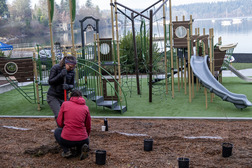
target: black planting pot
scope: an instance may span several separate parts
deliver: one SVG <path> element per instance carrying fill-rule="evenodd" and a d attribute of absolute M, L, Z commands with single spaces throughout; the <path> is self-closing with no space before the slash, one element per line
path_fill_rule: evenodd
<path fill-rule="evenodd" d="M 153 149 L 153 139 L 144 139 L 144 151 L 152 151 Z"/>
<path fill-rule="evenodd" d="M 224 143 L 226 142 L 222 143 L 222 157 L 228 157 L 232 155 L 232 151 L 233 145 L 232 143 Z"/>
<path fill-rule="evenodd" d="M 189 158 L 180 157 L 182 158 L 178 158 L 178 167 L 181 168 L 189 168 Z"/>
<path fill-rule="evenodd" d="M 96 164 L 101 165 L 105 165 L 106 161 L 106 150 L 96 150 Z"/>
<path fill-rule="evenodd" d="M 105 131 L 108 131 L 108 121 L 106 117 L 104 120 L 104 126 L 106 126 Z"/>

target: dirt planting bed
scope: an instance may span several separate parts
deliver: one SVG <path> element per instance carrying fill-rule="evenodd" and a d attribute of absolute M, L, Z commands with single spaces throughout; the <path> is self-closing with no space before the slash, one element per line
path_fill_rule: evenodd
<path fill-rule="evenodd" d="M 103 119 L 92 119 L 92 130 L 90 138 L 90 151 L 89 156 L 86 160 L 81 160 L 77 157 L 67 159 L 60 156 L 62 151 L 55 141 L 53 131 L 56 127 L 55 119 L 49 118 L 32 119 L 12 118 L 0 118 L 0 153 L 1 167 L 75 167 L 89 167 L 136 168 L 142 167 L 147 168 L 160 167 L 173 168 L 178 167 L 177 157 L 186 157 L 190 159 L 190 167 L 208 168 L 221 168 L 225 167 L 232 168 L 252 168 L 252 121 L 235 121 L 205 120 L 174 120 L 112 119 L 108 119 L 109 131 L 102 132 L 101 127 L 103 124 Z M 96 164 L 95 151 L 101 149 L 107 151 L 106 165 L 102 166 Z M 233 146 L 232 156 L 226 158 L 222 157 L 222 142 L 231 142 Z M 153 150 L 148 152 L 144 150 L 144 139 L 153 138 Z"/>

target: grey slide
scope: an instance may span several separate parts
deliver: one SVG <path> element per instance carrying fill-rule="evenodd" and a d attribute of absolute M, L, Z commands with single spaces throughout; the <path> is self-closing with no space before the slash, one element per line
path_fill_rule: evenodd
<path fill-rule="evenodd" d="M 222 84 L 217 81 L 211 73 L 208 67 L 207 60 L 208 60 L 208 56 L 203 57 L 197 56 L 192 56 L 190 61 L 192 69 L 196 77 L 197 76 L 199 78 L 199 82 L 203 84 L 203 86 L 210 90 L 210 92 L 214 93 L 221 98 L 222 98 L 223 101 L 227 101 L 232 103 L 234 104 L 236 108 L 242 109 L 247 107 L 248 106 L 252 106 L 252 103 L 247 99 L 246 95 L 240 94 L 236 94 L 231 92 L 225 88 Z"/>
<path fill-rule="evenodd" d="M 246 81 L 247 82 L 252 82 L 252 78 L 247 77 L 242 74 L 231 65 L 228 63 L 224 61 L 224 65 L 228 67 L 227 68 L 231 71 L 237 76 L 241 79 Z"/>

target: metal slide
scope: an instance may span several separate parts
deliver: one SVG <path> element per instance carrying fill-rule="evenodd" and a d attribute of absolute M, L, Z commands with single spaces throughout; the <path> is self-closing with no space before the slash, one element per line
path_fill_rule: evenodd
<path fill-rule="evenodd" d="M 231 65 L 228 63 L 224 61 L 224 65 L 227 66 L 229 70 L 233 72 L 233 73 L 241 79 L 246 81 L 247 82 L 252 82 L 252 78 L 247 77 L 243 75 Z"/>
<path fill-rule="evenodd" d="M 190 62 L 191 62 L 191 66 L 194 73 L 199 79 L 200 83 L 201 83 L 212 92 L 214 93 L 221 98 L 222 98 L 222 100 L 230 102 L 234 104 L 236 108 L 242 109 L 247 107 L 248 106 L 252 106 L 252 103 L 247 99 L 246 95 L 241 94 L 237 94 L 233 93 L 228 90 L 221 84 L 217 81 L 211 73 L 208 67 L 207 60 L 208 60 L 208 56 L 203 57 L 197 56 L 192 56 Z"/>

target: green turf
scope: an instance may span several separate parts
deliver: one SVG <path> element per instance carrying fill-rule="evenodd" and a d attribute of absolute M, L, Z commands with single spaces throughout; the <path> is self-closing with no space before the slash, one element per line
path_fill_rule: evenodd
<path fill-rule="evenodd" d="M 171 95 L 170 85 L 168 95 L 164 94 L 164 87 L 161 81 L 159 84 L 155 85 L 153 90 L 158 91 L 153 95 L 152 102 L 153 103 L 149 103 L 148 87 L 145 79 L 143 79 L 143 86 L 142 95 L 140 96 L 136 94 L 136 89 L 130 98 L 129 92 L 127 97 L 128 107 L 128 111 L 123 114 L 118 113 L 102 107 L 96 107 L 94 102 L 87 100 L 87 105 L 89 106 L 90 112 L 92 116 L 156 116 L 177 117 L 177 116 L 190 117 L 252 117 L 252 107 L 248 107 L 242 110 L 237 109 L 233 104 L 225 101 L 222 101 L 219 97 L 215 96 L 213 102 L 210 102 L 210 94 L 208 91 L 208 109 L 206 109 L 205 98 L 204 94 L 204 89 L 202 88 L 197 92 L 195 91 L 195 96 L 190 104 L 189 101 L 188 95 L 189 94 L 185 95 L 183 90 L 178 91 L 177 83 L 175 83 L 175 96 L 172 100 Z M 44 105 L 41 105 L 41 111 L 37 111 L 37 104 L 31 104 L 24 98 L 15 90 L 13 90 L 8 92 L 0 94 L 0 115 L 26 115 L 24 116 L 41 115 L 52 116 L 52 112 L 46 102 Z M 226 88 L 232 92 L 247 95 L 248 100 L 252 101 L 252 88 L 250 84 L 236 77 L 224 77 L 223 80 L 223 84 Z"/>

